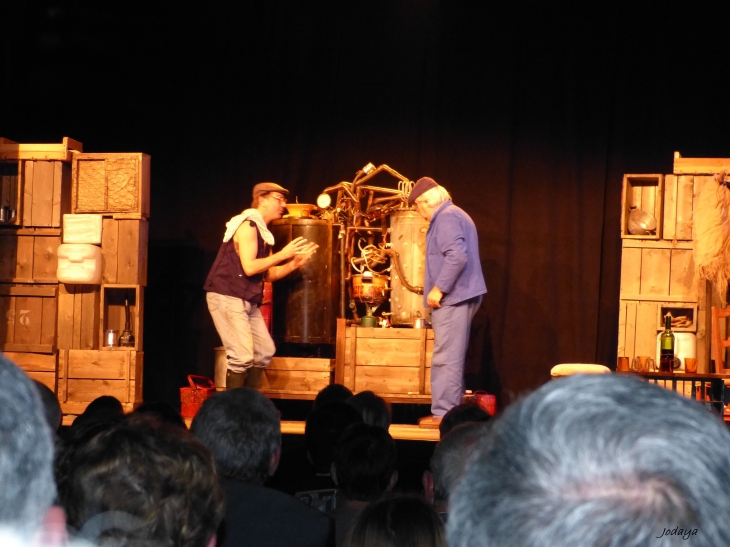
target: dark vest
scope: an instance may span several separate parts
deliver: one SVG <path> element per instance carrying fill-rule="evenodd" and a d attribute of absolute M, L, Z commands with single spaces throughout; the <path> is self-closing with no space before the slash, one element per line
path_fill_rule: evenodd
<path fill-rule="evenodd" d="M 228 296 L 240 298 L 258 306 L 262 301 L 263 281 L 264 273 L 248 276 L 244 273 L 239 256 L 236 252 L 233 237 L 221 245 L 214 263 L 208 275 L 204 286 L 204 290 Z M 256 225 L 253 221 L 249 221 L 250 225 L 256 228 L 258 247 L 257 258 L 265 258 L 269 253 L 268 247 L 262 238 Z"/>

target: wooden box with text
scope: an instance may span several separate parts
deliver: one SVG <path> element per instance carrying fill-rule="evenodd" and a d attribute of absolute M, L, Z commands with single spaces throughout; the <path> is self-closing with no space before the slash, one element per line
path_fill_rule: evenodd
<path fill-rule="evenodd" d="M 56 350 L 56 307 L 57 285 L 12 285 L 2 284 L 0 288 L 0 316 L 4 319 L 5 331 L 0 338 L 0 349 L 4 352 L 25 352 L 51 354 Z"/>
<path fill-rule="evenodd" d="M 96 213 L 126 215 L 130 218 L 150 217 L 150 156 L 142 153 L 82 153 L 74 155 L 72 162 L 72 213 Z"/>

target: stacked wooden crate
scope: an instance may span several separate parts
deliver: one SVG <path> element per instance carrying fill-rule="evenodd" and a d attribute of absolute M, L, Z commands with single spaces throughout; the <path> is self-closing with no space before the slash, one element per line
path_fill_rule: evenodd
<path fill-rule="evenodd" d="M 696 335 L 696 350 L 699 372 L 708 372 L 710 359 L 711 319 L 710 307 L 718 304 L 718 297 L 707 283 L 702 283 L 698 291 L 693 287 L 694 265 L 694 247 L 692 227 L 694 205 L 698 194 L 704 184 L 713 183 L 718 160 L 683 158 L 676 154 L 673 174 L 625 175 L 623 180 L 622 215 L 622 254 L 618 354 L 632 359 L 637 356 L 655 357 L 657 352 L 657 335 L 663 328 L 663 317 L 669 312 L 674 317 L 685 315 L 691 323 L 685 327 L 673 328 L 675 332 L 688 332 Z M 632 209 L 639 209 L 652 215 L 658 221 L 655 233 L 644 235 L 634 235 L 629 232 L 629 217 Z"/>
<path fill-rule="evenodd" d="M 142 349 L 144 288 L 147 281 L 147 255 L 150 167 L 150 156 L 138 153 L 84 154 L 80 144 L 65 138 L 63 145 L 21 145 L 0 139 L 3 201 L 16 203 L 19 213 L 14 221 L 0 224 L 0 306 L 8 318 L 6 331 L 0 338 L 3 351 L 30 374 L 56 391 L 65 415 L 78 415 L 93 400 L 102 395 L 115 396 L 128 411 L 142 401 Z M 81 243 L 101 246 L 101 284 L 60 284 L 57 277 L 58 249 L 61 243 Z M 136 340 L 133 347 L 105 347 L 104 331 L 111 328 L 121 333 L 125 327 L 125 299 L 129 302 L 132 331 Z M 81 213 L 99 228 L 75 233 Z M 13 180 L 13 163 L 17 163 L 17 174 Z M 57 154 L 49 158 L 49 149 Z"/>
<path fill-rule="evenodd" d="M 61 144 L 20 144 L 0 137 L 0 205 L 3 209 L 3 220 L 0 224 L 0 312 L 3 317 L 0 348 L 6 356 L 20 365 L 31 376 L 56 391 L 58 386 L 57 301 L 59 286 L 56 276 L 57 250 L 61 243 L 63 215 L 71 211 L 71 161 L 73 154 L 82 150 L 81 144 L 66 137 Z"/>

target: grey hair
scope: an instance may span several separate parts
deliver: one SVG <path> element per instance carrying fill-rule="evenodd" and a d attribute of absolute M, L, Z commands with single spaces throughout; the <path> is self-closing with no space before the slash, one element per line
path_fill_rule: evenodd
<path fill-rule="evenodd" d="M 447 501 L 464 472 L 468 458 L 472 451 L 477 440 L 488 431 L 492 422 L 470 422 L 459 425 L 449 432 L 435 447 L 430 463 L 432 473 L 434 481 L 434 493 L 437 501 Z"/>
<path fill-rule="evenodd" d="M 281 432 L 278 411 L 271 401 L 258 391 L 246 388 L 240 388 L 219 393 L 206 400 L 192 422 L 191 431 L 214 456 L 220 474 L 244 481 L 262 484 L 269 477 L 271 457 L 281 444 Z"/>
<path fill-rule="evenodd" d="M 56 488 L 53 473 L 54 446 L 50 429 L 46 421 L 41 400 L 31 379 L 13 363 L 0 353 L 0 442 L 0 527 L 10 528 L 21 534 L 33 534 L 38 530 L 45 515 L 56 497 Z"/>
<path fill-rule="evenodd" d="M 489 435 L 478 443 L 464 475 L 451 497 L 448 536 L 450 547 L 509 546 L 633 547 L 677 544 L 692 535 L 692 546 L 730 545 L 727 517 L 730 513 L 730 432 L 721 420 L 694 401 L 638 379 L 615 375 L 575 376 L 551 382 L 508 409 L 494 425 Z"/>
<path fill-rule="evenodd" d="M 426 206 L 431 207 L 435 207 L 451 199 L 450 195 L 444 187 L 438 185 L 438 186 L 431 188 L 422 194 L 422 201 Z"/>

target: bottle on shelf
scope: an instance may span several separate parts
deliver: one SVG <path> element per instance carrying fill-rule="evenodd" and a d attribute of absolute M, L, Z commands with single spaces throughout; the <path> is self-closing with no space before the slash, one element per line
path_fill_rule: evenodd
<path fill-rule="evenodd" d="M 660 337 L 660 356 L 659 371 L 666 373 L 674 373 L 675 341 L 675 337 L 671 329 L 671 315 L 668 313 L 665 317 L 665 328 Z"/>

